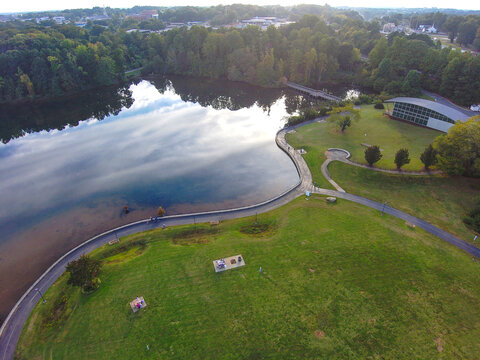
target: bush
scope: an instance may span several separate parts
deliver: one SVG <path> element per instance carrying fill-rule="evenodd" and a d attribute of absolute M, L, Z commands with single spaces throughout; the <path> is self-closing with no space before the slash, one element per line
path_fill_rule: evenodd
<path fill-rule="evenodd" d="M 70 310 L 68 307 L 69 298 L 63 289 L 62 291 L 53 302 L 49 307 L 47 311 L 44 314 L 42 320 L 43 324 L 47 327 L 55 327 L 61 324 L 69 316 Z"/>
<path fill-rule="evenodd" d="M 66 271 L 70 273 L 70 277 L 68 280 L 68 284 L 81 287 L 84 292 L 90 292 L 98 288 L 100 283 L 98 276 L 100 272 L 101 268 L 101 261 L 90 258 L 88 255 L 82 255 L 79 259 L 71 262 L 66 266 Z"/>
<path fill-rule="evenodd" d="M 356 105 L 366 104 L 370 104 L 374 101 L 373 100 L 372 96 L 365 94 L 360 94 L 356 102 L 355 103 Z M 358 101 L 358 104 L 357 103 Z"/>
<path fill-rule="evenodd" d="M 369 146 L 365 151 L 365 159 L 370 166 L 373 166 L 373 164 L 379 161 L 382 157 L 382 155 L 380 149 L 377 145 L 372 145 L 374 146 Z"/>
<path fill-rule="evenodd" d="M 157 210 L 157 214 L 159 217 L 163 217 L 164 216 L 166 212 L 162 206 L 160 206 Z"/>
<path fill-rule="evenodd" d="M 289 117 L 287 121 L 287 126 L 291 126 L 299 124 L 306 121 L 312 120 L 316 118 L 321 116 L 325 116 L 331 109 L 331 108 L 327 106 L 323 106 L 318 109 L 312 108 L 313 107 L 301 109 L 299 115 L 294 115 Z"/>
<path fill-rule="evenodd" d="M 374 106 L 375 109 L 383 109 L 385 108 L 383 104 L 384 103 L 378 102 L 380 103 L 376 103 Z"/>

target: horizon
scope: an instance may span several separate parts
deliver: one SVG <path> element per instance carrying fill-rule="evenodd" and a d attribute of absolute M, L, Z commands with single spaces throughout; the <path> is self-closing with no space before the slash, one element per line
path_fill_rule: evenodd
<path fill-rule="evenodd" d="M 100 2 L 96 0 L 78 0 L 75 6 L 65 7 L 64 1 L 54 0 L 47 0 L 41 3 L 30 1 L 23 1 L 11 3 L 3 3 L 0 7 L 0 14 L 20 14 L 38 12 L 57 12 L 66 10 L 81 9 L 90 9 L 96 7 L 106 7 L 118 9 L 129 9 L 135 6 L 178 7 L 184 6 L 203 7 L 207 7 L 219 5 L 228 5 L 237 4 L 267 6 L 275 6 L 275 5 L 287 7 L 303 4 L 311 5 L 307 2 L 297 1 L 259 0 L 254 3 L 246 1 L 233 1 L 220 3 L 216 1 L 206 0 L 202 0 L 192 4 L 190 0 L 180 0 L 173 3 L 163 1 L 161 5 L 151 1 L 146 1 L 142 4 L 136 4 L 132 5 L 132 2 L 124 0 L 117 1 L 105 0 Z M 476 8 L 467 0 L 461 0 L 456 2 L 457 6 L 452 8 L 451 3 L 445 0 L 431 1 L 433 0 L 425 0 L 420 2 L 412 0 L 408 0 L 401 7 L 395 6 L 396 2 L 389 0 L 385 1 L 377 0 L 353 0 L 345 4 L 346 0 L 335 0 L 322 3 L 313 4 L 323 6 L 328 5 L 337 8 L 344 8 L 359 9 L 363 8 L 393 10 L 397 9 L 402 10 L 431 9 L 432 12 L 446 10 L 480 11 L 480 2 L 476 4 Z M 450 6 L 442 6 L 442 4 L 448 5 Z"/>

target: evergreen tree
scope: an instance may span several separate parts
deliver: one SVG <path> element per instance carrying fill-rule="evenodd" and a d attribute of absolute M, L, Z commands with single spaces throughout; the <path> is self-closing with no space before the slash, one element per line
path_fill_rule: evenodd
<path fill-rule="evenodd" d="M 379 161 L 382 157 L 382 155 L 380 149 L 377 145 L 372 145 L 365 149 L 365 159 L 370 166 L 373 166 L 373 164 Z"/>
<path fill-rule="evenodd" d="M 430 166 L 435 165 L 437 162 L 437 151 L 433 148 L 432 144 L 429 144 L 421 155 L 420 159 L 424 165 L 426 170 L 428 170 Z"/>
<path fill-rule="evenodd" d="M 395 157 L 394 162 L 396 165 L 398 170 L 400 170 L 402 166 L 407 164 L 410 163 L 409 153 L 408 149 L 404 148 L 397 150 Z"/>

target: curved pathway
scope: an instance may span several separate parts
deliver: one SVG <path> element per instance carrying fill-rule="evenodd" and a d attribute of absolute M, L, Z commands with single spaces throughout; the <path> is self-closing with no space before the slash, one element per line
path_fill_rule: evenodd
<path fill-rule="evenodd" d="M 333 161 L 338 161 L 346 163 L 350 165 L 364 168 L 375 171 L 392 174 L 401 175 L 426 176 L 436 174 L 441 174 L 442 172 L 438 170 L 432 171 L 412 171 L 392 170 L 377 168 L 362 164 L 354 162 L 348 159 L 350 156 L 348 151 L 343 149 L 337 149 L 329 148 L 325 153 L 326 158 L 329 163 Z"/>
<path fill-rule="evenodd" d="M 71 261 L 77 259 L 82 255 L 88 253 L 116 238 L 160 227 L 163 223 L 167 226 L 190 224 L 196 222 L 204 222 L 231 219 L 249 216 L 272 210 L 286 204 L 307 191 L 319 194 L 337 197 L 355 202 L 378 210 L 412 223 L 476 257 L 480 257 L 480 249 L 420 219 L 380 203 L 358 196 L 343 192 L 313 187 L 311 173 L 302 156 L 286 142 L 285 136 L 287 132 L 301 125 L 281 130 L 277 133 L 276 140 L 277 145 L 291 158 L 295 165 L 300 178 L 299 182 L 291 189 L 273 199 L 256 205 L 234 209 L 163 217 L 159 222 L 155 223 L 148 220 L 143 220 L 114 229 L 93 237 L 70 251 L 50 266 L 19 300 L 11 311 L 0 330 L 0 360 L 10 360 L 14 358 L 15 348 L 25 322 L 39 299 L 37 289 L 43 293 L 64 273 L 66 265 Z"/>

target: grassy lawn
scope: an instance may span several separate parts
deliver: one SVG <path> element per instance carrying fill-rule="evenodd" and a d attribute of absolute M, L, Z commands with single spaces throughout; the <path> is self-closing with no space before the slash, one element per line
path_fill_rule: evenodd
<path fill-rule="evenodd" d="M 352 155 L 351 160 L 359 163 L 366 164 L 364 157 L 365 146 L 360 145 L 363 143 L 377 145 L 383 150 L 383 157 L 375 166 L 387 169 L 395 169 L 394 158 L 397 150 L 404 147 L 409 150 L 411 162 L 402 168 L 406 170 L 420 170 L 424 167 L 419 158 L 425 147 L 433 141 L 441 132 L 390 119 L 383 115 L 383 110 L 375 110 L 372 105 L 365 105 L 361 107 L 361 119 L 357 122 L 353 121 L 352 126 L 342 134 L 337 124 L 331 123 L 314 123 L 297 129 L 296 133 L 287 135 L 287 141 L 296 148 L 302 147 L 315 154 L 322 155 L 329 147 L 339 147 L 348 150 Z M 315 174 L 320 174 L 320 167 L 323 158 L 310 161 L 306 158 L 315 180 Z"/>
<path fill-rule="evenodd" d="M 330 206 L 320 197 L 307 201 L 302 197 L 285 206 L 258 217 L 265 233 L 258 233 L 251 218 L 222 222 L 217 228 L 199 224 L 197 233 L 189 226 L 152 231 L 123 238 L 118 246 L 100 248 L 93 256 L 105 259 L 101 288 L 87 297 L 66 285 L 64 276 L 46 293 L 47 304 L 38 303 L 24 329 L 17 350 L 17 359 L 51 358 L 58 359 L 264 359 L 433 359 L 474 359 L 480 352 L 480 264 L 461 251 L 419 229 L 410 229 L 401 221 L 345 200 Z M 212 260 L 236 254 L 243 254 L 247 266 L 222 273 L 214 273 Z M 127 304 L 137 296 L 144 296 L 148 307 L 134 315 Z M 134 243 L 119 253 L 111 250 L 129 243 Z"/>
<path fill-rule="evenodd" d="M 473 206 L 476 200 L 480 198 L 480 179 L 457 177 L 442 177 L 438 176 L 430 177 L 407 176 L 386 174 L 352 166 L 338 162 L 334 162 L 329 165 L 330 175 L 345 191 L 381 202 L 387 201 L 389 205 L 425 220 L 465 240 L 473 243 L 474 233 L 464 225 L 462 219 Z M 480 246 L 479 241 L 475 245 Z"/>

